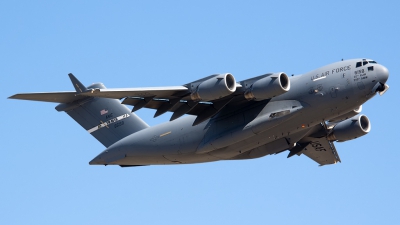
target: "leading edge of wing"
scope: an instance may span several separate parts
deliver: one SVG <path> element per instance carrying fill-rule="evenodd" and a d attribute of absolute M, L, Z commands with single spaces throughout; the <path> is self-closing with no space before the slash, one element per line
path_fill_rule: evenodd
<path fill-rule="evenodd" d="M 48 102 L 61 103 L 67 103 L 86 98 L 86 96 L 82 96 L 76 95 L 76 92 L 72 91 L 67 91 L 65 92 L 47 92 L 27 93 L 21 93 L 10 96 L 9 99 L 29 100 L 38 101 Z"/>
<path fill-rule="evenodd" d="M 184 86 L 167 86 L 163 87 L 154 87 L 132 88 L 123 88 L 101 89 L 96 89 L 86 92 L 78 94 L 80 95 L 96 97 L 110 98 L 119 99 L 127 97 L 149 97 L 166 98 L 168 99 L 172 97 L 181 92 L 187 92 L 189 89 Z"/>

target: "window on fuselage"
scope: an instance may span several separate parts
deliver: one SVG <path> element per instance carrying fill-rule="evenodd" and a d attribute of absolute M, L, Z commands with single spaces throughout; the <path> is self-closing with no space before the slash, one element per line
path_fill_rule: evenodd
<path fill-rule="evenodd" d="M 362 65 L 361 62 L 357 62 L 356 64 L 356 68 L 359 67 L 363 66 Z"/>
<path fill-rule="evenodd" d="M 368 61 L 363 61 L 363 66 L 369 63 L 368 62 Z"/>

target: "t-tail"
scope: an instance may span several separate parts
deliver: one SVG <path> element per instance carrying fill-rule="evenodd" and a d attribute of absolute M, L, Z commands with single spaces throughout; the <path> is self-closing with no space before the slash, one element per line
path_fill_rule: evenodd
<path fill-rule="evenodd" d="M 115 99 L 93 97 L 89 97 L 79 94 L 97 89 L 107 89 L 102 83 L 98 83 L 85 87 L 74 75 L 69 74 L 71 80 L 76 92 L 58 92 L 36 93 L 31 93 L 17 94 L 8 98 L 14 99 L 33 100 L 37 101 L 56 102 L 61 103 L 55 107 L 57 111 L 64 111 L 106 147 L 108 147 L 123 138 L 131 134 L 149 127 L 145 122 L 129 109 L 125 105 L 121 104 L 119 100 Z"/>

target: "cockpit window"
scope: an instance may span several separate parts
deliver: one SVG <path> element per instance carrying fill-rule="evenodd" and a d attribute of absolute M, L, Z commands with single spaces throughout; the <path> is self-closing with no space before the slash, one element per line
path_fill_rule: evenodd
<path fill-rule="evenodd" d="M 363 61 L 363 65 L 364 65 L 368 64 L 368 61 Z"/>
<path fill-rule="evenodd" d="M 362 65 L 361 62 L 357 62 L 356 64 L 356 68 L 359 67 L 363 66 Z"/>
<path fill-rule="evenodd" d="M 375 61 L 367 61 L 370 63 L 377 64 L 377 62 Z"/>

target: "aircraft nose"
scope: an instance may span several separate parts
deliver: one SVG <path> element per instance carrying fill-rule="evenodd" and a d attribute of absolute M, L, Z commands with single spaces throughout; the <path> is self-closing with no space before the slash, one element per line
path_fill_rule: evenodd
<path fill-rule="evenodd" d="M 383 84 L 385 84 L 388 79 L 389 75 L 389 71 L 388 70 L 385 66 L 382 65 L 378 65 L 376 68 L 376 73 L 378 81 L 382 83 Z"/>

